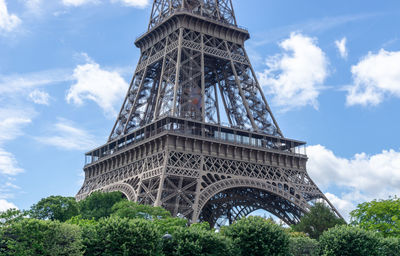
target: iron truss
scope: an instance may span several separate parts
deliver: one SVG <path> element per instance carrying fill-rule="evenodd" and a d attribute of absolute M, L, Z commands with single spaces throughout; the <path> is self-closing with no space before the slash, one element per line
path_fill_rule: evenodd
<path fill-rule="evenodd" d="M 302 149 L 306 143 L 284 137 L 269 107 L 244 47 L 244 43 L 249 37 L 248 31 L 238 27 L 230 0 L 155 0 L 153 7 L 148 31 L 136 40 L 135 44 L 141 49 L 141 56 L 120 112 L 110 135 L 108 143 L 86 154 L 85 181 L 76 197 L 79 201 L 94 191 L 121 191 L 128 199 L 139 203 L 163 207 L 171 212 L 173 216 L 183 216 L 193 222 L 207 221 L 214 226 L 220 225 L 222 220 L 231 222 L 256 210 L 263 209 L 270 212 L 289 224 L 297 223 L 302 215 L 309 210 L 310 205 L 317 200 L 324 200 L 339 217 L 338 212 L 310 178 L 306 170 L 307 157 Z"/>

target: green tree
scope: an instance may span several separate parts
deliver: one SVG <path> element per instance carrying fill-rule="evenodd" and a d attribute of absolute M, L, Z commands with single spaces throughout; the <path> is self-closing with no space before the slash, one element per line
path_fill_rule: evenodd
<path fill-rule="evenodd" d="M 74 197 L 52 196 L 45 198 L 41 199 L 38 203 L 32 206 L 29 212 L 30 217 L 38 219 L 47 220 L 56 220 L 64 222 L 74 216 L 78 215 L 79 213 L 78 203 L 76 201 Z"/>
<path fill-rule="evenodd" d="M 289 236 L 281 227 L 276 224 L 259 217 L 248 217 L 240 220 L 230 226 L 221 229 L 222 234 L 232 239 L 234 246 L 239 249 L 240 253 L 239 255 L 246 256 L 259 256 L 263 255 L 278 256 L 288 255 L 289 251 Z"/>
<path fill-rule="evenodd" d="M 356 210 L 355 210 L 350 213 L 351 217 L 351 224 L 362 228 L 367 230 L 376 231 L 380 232 L 383 236 L 387 237 L 392 236 L 400 236 L 400 198 L 395 198 L 393 199 L 366 202 L 358 205 Z"/>
<path fill-rule="evenodd" d="M 0 246 L 0 255 L 9 256 L 15 256 L 13 255 L 24 256 L 40 255 L 51 256 L 78 256 L 83 255 L 81 236 L 80 230 L 78 226 L 57 222 L 59 221 L 48 221 L 33 219 L 25 219 L 13 223 L 1 229 L 0 234 L 1 239 Z"/>
<path fill-rule="evenodd" d="M 131 201 L 124 200 L 118 202 L 113 205 L 111 210 L 113 216 L 117 216 L 121 218 L 128 218 L 133 219 L 137 218 L 148 219 L 163 219 L 171 217 L 170 212 L 161 207 L 155 207 L 148 205 L 139 204 Z"/>
<path fill-rule="evenodd" d="M 231 241 L 227 238 L 220 235 L 214 232 L 195 226 L 196 227 L 182 228 L 178 228 L 171 234 L 172 238 L 170 239 L 165 239 L 163 242 L 163 252 L 165 256 L 190 256 L 194 255 L 199 256 L 231 256 L 238 255 L 234 248 Z"/>
<path fill-rule="evenodd" d="M 294 256 L 315 256 L 319 255 L 319 245 L 317 240 L 302 236 L 296 236 L 294 237 L 290 237 L 289 242 L 289 246 L 291 255 Z"/>
<path fill-rule="evenodd" d="M 26 217 L 28 213 L 17 209 L 9 209 L 3 212 L 0 212 L 0 228 L 4 226 L 10 225 L 15 222 L 21 221 L 22 220 Z"/>
<path fill-rule="evenodd" d="M 319 241 L 320 245 L 321 255 L 326 256 L 338 256 L 336 255 L 345 256 L 380 256 L 380 239 L 378 235 L 370 231 L 367 231 L 360 228 L 343 225 L 341 226 L 337 226 L 326 231 L 322 234 Z"/>
<path fill-rule="evenodd" d="M 321 234 L 325 231 L 337 225 L 343 225 L 347 223 L 344 220 L 338 217 L 333 213 L 329 207 L 322 203 L 317 203 L 312 207 L 311 207 L 310 211 L 302 216 L 299 223 L 292 226 L 292 230 L 299 232 L 303 232 L 309 235 L 310 238 L 318 240 Z"/>
<path fill-rule="evenodd" d="M 110 216 L 112 212 L 112 207 L 117 203 L 124 200 L 127 201 L 121 192 L 113 192 L 107 193 L 97 192 L 93 192 L 90 196 L 79 202 L 78 203 L 81 216 L 85 219 L 90 219 L 94 218 L 96 220 L 106 217 Z"/>
<path fill-rule="evenodd" d="M 157 226 L 153 222 L 141 219 L 135 219 L 131 220 L 126 218 L 111 217 L 101 219 L 94 225 L 87 223 L 82 226 L 82 236 L 85 247 L 85 256 L 92 256 L 98 255 L 105 256 L 123 256 L 128 255 L 153 256 L 160 255 L 161 251 L 161 238 L 162 234 L 157 230 Z"/>

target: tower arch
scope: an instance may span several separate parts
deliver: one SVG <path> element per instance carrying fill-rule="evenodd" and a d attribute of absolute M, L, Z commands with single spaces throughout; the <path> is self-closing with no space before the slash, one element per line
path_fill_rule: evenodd
<path fill-rule="evenodd" d="M 240 179 L 226 179 L 215 183 L 206 188 L 199 196 L 199 201 L 196 212 L 193 216 L 193 221 L 208 221 L 213 227 L 220 217 L 224 216 L 231 222 L 248 215 L 252 212 L 260 209 L 268 211 L 288 224 L 293 224 L 297 223 L 302 215 L 309 210 L 310 205 L 303 199 L 299 200 L 281 190 L 276 186 L 254 179 L 238 178 Z"/>

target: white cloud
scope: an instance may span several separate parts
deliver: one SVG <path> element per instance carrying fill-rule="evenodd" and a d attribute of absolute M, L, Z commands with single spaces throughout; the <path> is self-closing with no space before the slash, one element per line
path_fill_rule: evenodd
<path fill-rule="evenodd" d="M 100 65 L 92 61 L 84 65 L 79 65 L 75 68 L 73 76 L 77 83 L 71 86 L 66 97 L 68 103 L 71 102 L 78 105 L 82 105 L 85 100 L 93 101 L 98 104 L 98 106 L 102 108 L 107 115 L 116 116 L 116 111 L 114 108 L 114 104 L 119 103 L 124 96 L 129 86 L 117 71 L 108 71 L 100 68 Z"/>
<path fill-rule="evenodd" d="M 36 89 L 30 93 L 29 96 L 29 97 L 34 103 L 42 105 L 49 105 L 50 96 L 47 92 Z"/>
<path fill-rule="evenodd" d="M 37 141 L 44 144 L 57 147 L 62 149 L 69 150 L 88 150 L 92 148 L 97 144 L 94 139 L 92 135 L 86 131 L 77 127 L 69 121 L 64 119 L 60 119 L 58 123 L 53 126 L 51 133 L 48 134 L 42 137 L 36 137 Z"/>
<path fill-rule="evenodd" d="M 23 172 L 23 169 L 20 168 L 15 158 L 11 153 L 7 152 L 1 148 L 0 149 L 0 174 L 7 175 L 16 175 Z"/>
<path fill-rule="evenodd" d="M 24 171 L 19 167 L 17 161 L 12 153 L 5 151 L 1 146 L 7 141 L 12 140 L 19 136 L 23 134 L 22 128 L 31 122 L 31 118 L 34 114 L 31 110 L 27 109 L 26 110 L 22 110 L 2 108 L 0 111 L 0 174 L 7 175 L 15 175 Z"/>
<path fill-rule="evenodd" d="M 285 110 L 311 105 L 315 108 L 319 108 L 317 99 L 322 89 L 322 85 L 328 75 L 328 60 L 325 54 L 317 45 L 316 40 L 298 33 L 292 33 L 289 39 L 283 41 L 279 45 L 285 52 L 282 54 L 276 55 L 268 59 L 266 63 L 268 67 L 263 73 L 259 73 L 260 81 L 261 85 L 266 89 L 268 93 L 274 96 L 272 102 L 276 105 L 281 107 Z"/>
<path fill-rule="evenodd" d="M 328 192 L 324 194 L 327 198 L 342 215 L 346 220 L 349 220 L 349 213 L 353 210 L 354 210 L 356 205 L 353 204 L 350 200 L 342 199 L 335 195 L 331 193 Z"/>
<path fill-rule="evenodd" d="M 127 6 L 130 6 L 140 8 L 144 8 L 149 4 L 149 0 L 111 0 L 112 3 L 119 2 Z"/>
<path fill-rule="evenodd" d="M 308 171 L 312 179 L 320 186 L 325 189 L 334 187 L 344 191 L 341 195 L 337 195 L 327 194 L 328 199 L 332 199 L 334 205 L 340 209 L 342 213 L 347 214 L 359 203 L 376 199 L 387 199 L 389 196 L 400 195 L 400 153 L 393 150 L 383 151 L 381 153 L 370 156 L 364 153 L 357 154 L 350 159 L 339 157 L 335 155 L 332 151 L 320 145 L 306 147 L 309 159 L 308 166 Z"/>
<path fill-rule="evenodd" d="M 41 7 L 42 9 L 43 0 L 25 0 L 25 5 L 28 10 L 29 11 L 34 14 L 40 14 L 42 11 Z"/>
<path fill-rule="evenodd" d="M 348 88 L 347 101 L 347 105 L 351 106 L 358 104 L 364 106 L 370 105 L 374 106 L 379 104 L 384 100 L 385 96 L 391 96 L 400 97 L 400 51 L 396 52 L 391 52 L 381 49 L 378 54 L 369 53 L 356 65 L 352 67 L 351 71 L 353 75 L 354 84 Z"/>
<path fill-rule="evenodd" d="M 12 178 L 10 176 L 4 175 L 7 180 L 4 184 L 0 184 L 0 199 L 7 199 L 14 198 L 14 193 L 13 195 L 14 190 L 18 190 L 22 189 L 18 186 L 12 183 L 11 182 Z"/>
<path fill-rule="evenodd" d="M 96 0 L 62 0 L 62 3 L 67 6 L 74 6 L 74 7 L 83 5 L 88 4 L 94 3 L 98 3 L 98 1 Z"/>
<path fill-rule="evenodd" d="M 348 55 L 348 51 L 346 46 L 347 40 L 347 38 L 345 37 L 340 40 L 336 40 L 335 43 L 336 46 L 340 54 L 340 55 L 343 59 L 347 59 Z"/>
<path fill-rule="evenodd" d="M 0 199 L 0 212 L 5 211 L 9 209 L 18 209 L 18 207 L 14 204 L 3 199 Z"/>
<path fill-rule="evenodd" d="M 4 141 L 12 140 L 19 136 L 23 134 L 22 129 L 27 124 L 31 123 L 31 117 L 35 114 L 29 109 L 18 109 L 0 108 L 0 146 Z"/>
<path fill-rule="evenodd" d="M 63 69 L 55 69 L 53 70 L 48 70 L 23 74 L 4 75 L 0 75 L 0 94 L 3 95 L 17 94 L 19 95 L 31 89 L 48 85 L 63 82 L 68 81 L 72 79 L 71 75 L 71 71 Z"/>
<path fill-rule="evenodd" d="M 15 29 L 21 22 L 20 18 L 14 14 L 9 14 L 8 11 L 7 7 L 6 2 L 5 0 L 0 0 L 0 32 L 5 31 L 5 32 L 9 32 Z"/>

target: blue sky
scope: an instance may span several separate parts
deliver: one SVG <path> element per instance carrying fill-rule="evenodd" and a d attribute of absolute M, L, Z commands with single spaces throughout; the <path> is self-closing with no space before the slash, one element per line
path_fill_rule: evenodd
<path fill-rule="evenodd" d="M 400 88 L 400 2 L 395 0 L 378 1 L 368 0 L 337 1 L 251 0 L 233 0 L 238 23 L 250 30 L 251 38 L 245 45 L 278 122 L 286 137 L 308 141 L 308 169 L 311 176 L 337 208 L 345 215 L 359 203 L 377 198 L 386 198 L 400 194 Z M 13 206 L 24 210 L 42 198 L 51 195 L 74 196 L 82 183 L 84 152 L 106 142 L 135 68 L 140 52 L 133 44 L 134 40 L 146 30 L 151 6 L 148 0 L 0 0 L 0 211 Z"/>

